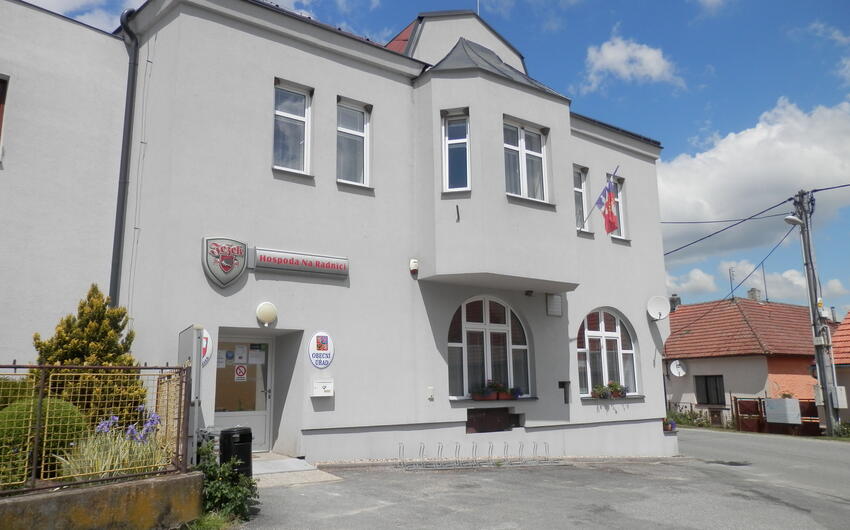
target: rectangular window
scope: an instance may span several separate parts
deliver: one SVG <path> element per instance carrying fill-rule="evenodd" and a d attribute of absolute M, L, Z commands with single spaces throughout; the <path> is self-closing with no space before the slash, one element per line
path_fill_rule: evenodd
<path fill-rule="evenodd" d="M 274 167 L 308 174 L 309 168 L 310 102 L 311 98 L 309 91 L 282 84 L 278 81 L 275 91 Z"/>
<path fill-rule="evenodd" d="M 544 148 L 545 138 L 541 131 L 509 123 L 504 123 L 503 127 L 506 191 L 509 195 L 514 195 L 543 201 L 547 200 L 547 189 L 544 156 Z"/>
<path fill-rule="evenodd" d="M 714 405 L 725 405 L 726 403 L 724 391 L 723 378 L 722 374 L 712 376 L 694 376 L 697 401 L 698 404 Z"/>
<path fill-rule="evenodd" d="M 337 108 L 337 180 L 365 185 L 369 185 L 368 150 L 369 114 L 368 109 L 343 104 L 339 104 Z"/>
<path fill-rule="evenodd" d="M 609 178 L 613 178 L 615 195 L 614 204 L 614 213 L 616 214 L 618 226 L 617 230 L 611 233 L 612 236 L 622 237 L 626 237 L 624 214 L 623 190 L 624 184 L 624 179 L 616 177 L 611 177 L 609 174 Z"/>
<path fill-rule="evenodd" d="M 574 193 L 576 220 L 576 228 L 580 230 L 588 230 L 586 219 L 586 194 L 587 168 L 574 166 L 573 176 L 574 180 Z"/>
<path fill-rule="evenodd" d="M 444 191 L 470 190 L 469 175 L 469 119 L 464 116 L 454 117 L 450 116 L 445 118 L 443 123 L 444 175 Z"/>
<path fill-rule="evenodd" d="M 7 90 L 8 84 L 8 79 L 0 78 L 0 146 L 2 146 L 3 132 L 3 119 L 5 104 Z"/>

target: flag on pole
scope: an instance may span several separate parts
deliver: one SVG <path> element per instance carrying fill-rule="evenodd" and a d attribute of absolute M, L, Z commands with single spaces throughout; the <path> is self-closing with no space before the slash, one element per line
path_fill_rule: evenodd
<path fill-rule="evenodd" d="M 619 226 L 617 216 L 614 209 L 614 203 L 616 195 L 616 185 L 613 181 L 609 180 L 603 189 L 595 204 L 598 209 L 602 210 L 602 214 L 604 219 L 606 233 L 609 234 L 617 230 Z"/>

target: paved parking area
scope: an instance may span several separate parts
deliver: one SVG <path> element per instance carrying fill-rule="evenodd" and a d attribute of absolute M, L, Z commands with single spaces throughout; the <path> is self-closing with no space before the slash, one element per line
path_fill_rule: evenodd
<path fill-rule="evenodd" d="M 565 465 L 445 471 L 408 471 L 387 467 L 325 469 L 340 481 L 261 488 L 261 512 L 245 526 L 249 528 L 484 528 L 488 529 L 539 528 L 756 528 L 784 529 L 847 528 L 850 523 L 850 481 L 845 489 L 829 495 L 741 471 L 739 462 L 707 461 L 688 457 L 662 460 L 573 461 Z"/>

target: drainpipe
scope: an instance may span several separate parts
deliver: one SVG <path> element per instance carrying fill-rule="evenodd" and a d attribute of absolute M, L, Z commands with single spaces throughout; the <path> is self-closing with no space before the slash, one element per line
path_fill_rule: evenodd
<path fill-rule="evenodd" d="M 130 55 L 128 64 L 127 87 L 125 99 L 125 107 L 117 202 L 112 255 L 109 292 L 110 306 L 114 307 L 118 305 L 120 289 L 126 215 L 129 178 L 129 165 L 131 150 L 138 64 L 139 44 L 137 35 L 129 28 L 129 20 L 135 13 L 136 9 L 127 9 L 120 15 L 120 26 L 122 30 L 124 41 Z"/>

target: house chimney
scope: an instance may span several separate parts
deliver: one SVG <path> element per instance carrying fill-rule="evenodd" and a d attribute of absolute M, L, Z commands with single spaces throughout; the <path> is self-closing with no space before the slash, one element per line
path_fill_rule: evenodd
<path fill-rule="evenodd" d="M 837 312 L 835 306 L 831 306 L 830 308 L 832 321 L 837 323 L 839 321 L 837 317 Z"/>
<path fill-rule="evenodd" d="M 757 288 L 751 288 L 747 291 L 747 295 L 749 299 L 756 301 L 761 301 L 761 291 Z"/>
<path fill-rule="evenodd" d="M 669 299 L 670 303 L 670 310 L 671 312 L 675 311 L 678 306 L 682 304 L 682 300 L 681 299 L 678 295 L 674 293 Z"/>

